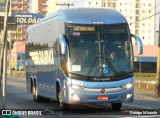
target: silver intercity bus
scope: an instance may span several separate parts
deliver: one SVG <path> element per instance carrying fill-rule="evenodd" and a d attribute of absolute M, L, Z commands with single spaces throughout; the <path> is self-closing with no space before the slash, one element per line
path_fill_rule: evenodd
<path fill-rule="evenodd" d="M 27 29 L 26 54 L 26 59 L 27 63 L 26 70 L 26 76 L 27 90 L 32 93 L 35 101 L 39 102 L 45 98 L 58 101 L 62 109 L 68 109 L 72 105 L 88 103 L 86 104 L 100 104 L 111 103 L 112 109 L 119 110 L 121 107 L 123 102 L 132 102 L 134 98 L 134 91 L 133 52 L 131 36 L 136 39 L 138 48 L 138 53 L 142 55 L 142 43 L 139 37 L 130 33 L 128 24 L 124 16 L 120 13 L 114 10 L 108 9 L 86 8 L 76 8 L 74 9 L 64 9 L 48 16 L 43 19 L 38 23 L 31 26 Z"/>

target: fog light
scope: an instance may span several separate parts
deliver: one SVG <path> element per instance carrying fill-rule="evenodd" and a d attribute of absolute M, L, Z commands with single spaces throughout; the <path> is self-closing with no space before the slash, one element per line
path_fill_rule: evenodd
<path fill-rule="evenodd" d="M 74 101 L 80 101 L 79 97 L 77 95 L 73 94 L 72 97 Z"/>
<path fill-rule="evenodd" d="M 127 94 L 126 97 L 126 99 L 130 99 L 128 98 L 132 97 L 132 94 Z"/>

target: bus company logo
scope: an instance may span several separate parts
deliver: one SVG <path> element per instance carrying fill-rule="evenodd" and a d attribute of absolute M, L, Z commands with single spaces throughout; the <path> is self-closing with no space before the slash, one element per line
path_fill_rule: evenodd
<path fill-rule="evenodd" d="M 2 115 L 11 115 L 11 110 L 2 110 Z"/>
<path fill-rule="evenodd" d="M 101 89 L 101 93 L 104 93 L 105 91 L 105 89 Z"/>

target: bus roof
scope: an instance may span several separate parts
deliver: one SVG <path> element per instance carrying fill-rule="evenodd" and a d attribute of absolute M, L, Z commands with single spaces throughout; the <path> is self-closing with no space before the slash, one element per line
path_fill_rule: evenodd
<path fill-rule="evenodd" d="M 127 21 L 125 17 L 119 12 L 115 10 L 111 9 L 101 8 L 73 8 L 69 9 L 62 9 L 58 11 L 47 16 L 41 20 L 38 24 L 40 24 L 46 21 L 57 18 L 62 20 L 67 23 L 82 24 L 116 24 L 127 23 Z"/>

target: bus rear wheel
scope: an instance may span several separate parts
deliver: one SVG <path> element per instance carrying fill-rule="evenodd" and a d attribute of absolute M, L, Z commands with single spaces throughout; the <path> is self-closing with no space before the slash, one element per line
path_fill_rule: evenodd
<path fill-rule="evenodd" d="M 70 105 L 66 103 L 63 103 L 62 94 L 60 91 L 60 89 L 58 89 L 58 101 L 60 106 L 62 110 L 65 110 L 70 109 Z"/>
<path fill-rule="evenodd" d="M 41 98 L 38 94 L 38 90 L 36 85 L 35 83 L 32 87 L 33 100 L 37 102 L 41 102 Z"/>
<path fill-rule="evenodd" d="M 112 109 L 115 110 L 120 110 L 122 106 L 122 103 L 111 103 Z"/>

